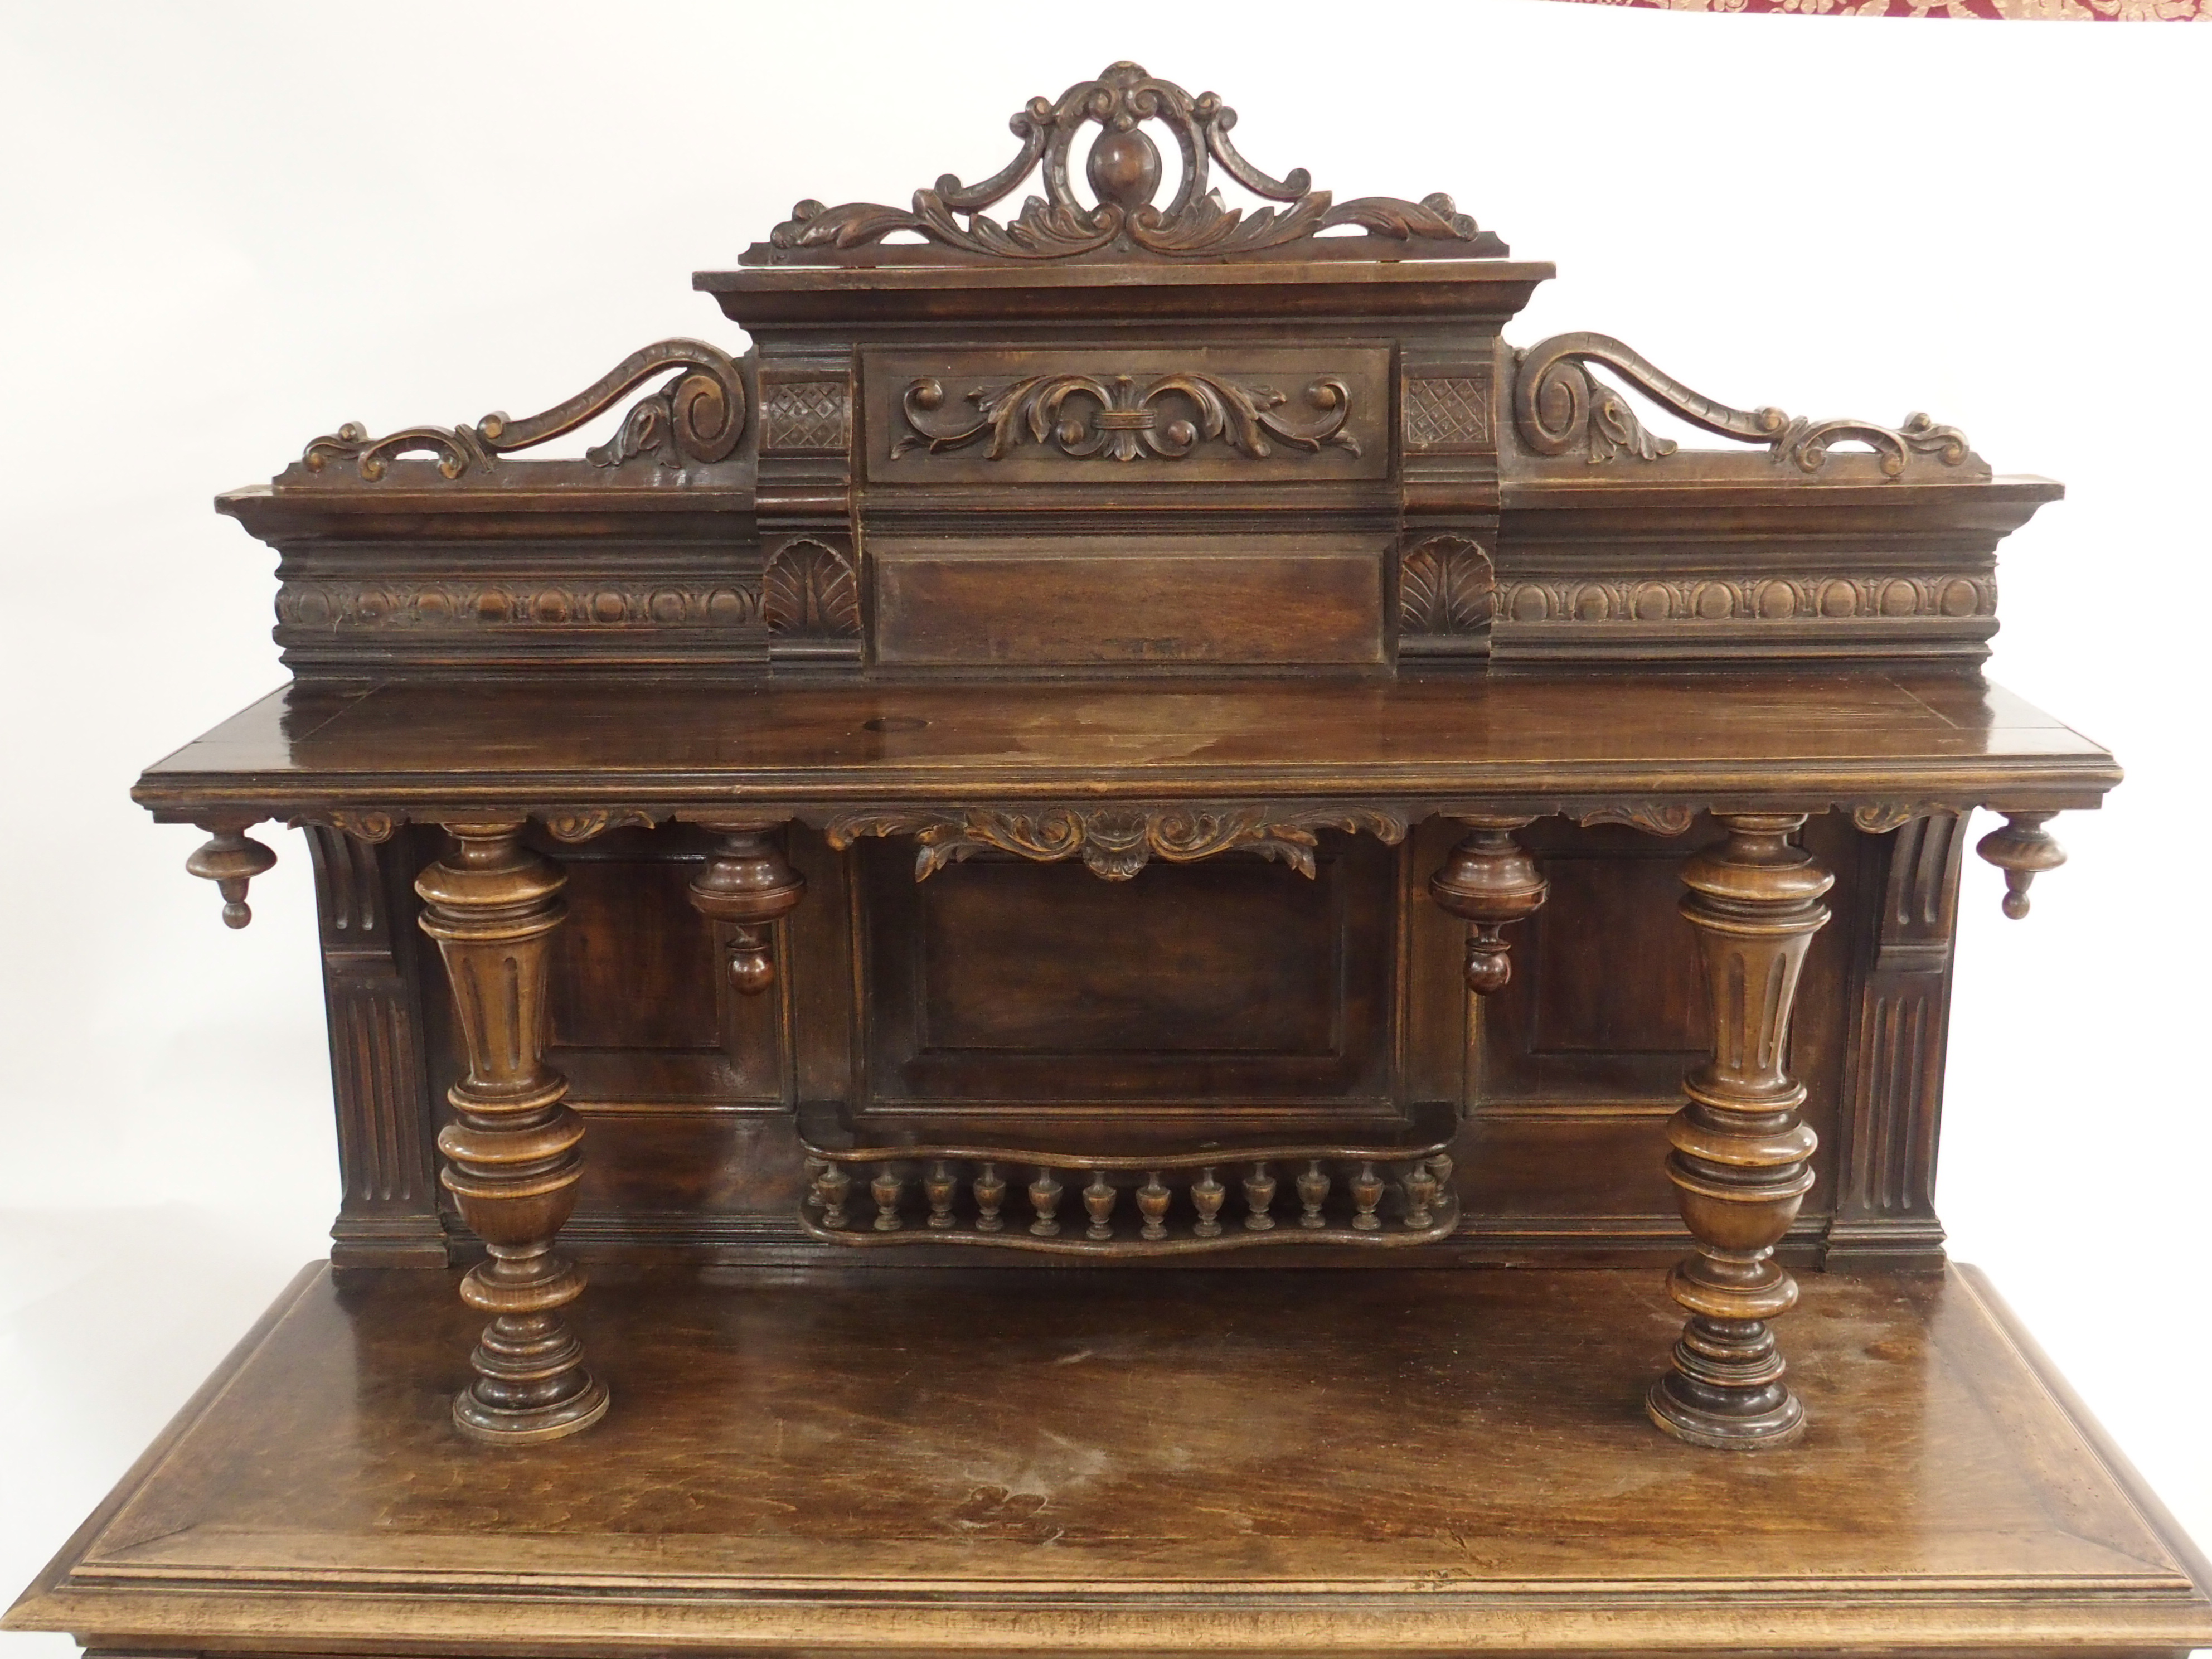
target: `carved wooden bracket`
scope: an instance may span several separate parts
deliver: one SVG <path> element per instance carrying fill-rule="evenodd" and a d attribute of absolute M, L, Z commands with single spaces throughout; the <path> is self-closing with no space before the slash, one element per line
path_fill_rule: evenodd
<path fill-rule="evenodd" d="M 1003 170 L 971 187 L 949 173 L 915 193 L 910 211 L 866 202 L 830 207 L 806 199 L 771 234 L 769 248 L 746 256 L 748 263 L 798 255 L 826 263 L 903 231 L 956 252 L 1028 261 L 1100 253 L 1219 258 L 1279 247 L 1334 227 L 1351 226 L 1393 241 L 1440 241 L 1462 255 L 1498 256 L 1509 250 L 1439 193 L 1414 203 L 1391 198 L 1364 198 L 1334 204 L 1330 192 L 1312 191 L 1304 168 L 1277 179 L 1252 167 L 1230 141 L 1237 114 L 1210 91 L 1195 97 L 1129 62 L 1120 62 L 1051 101 L 1034 97 L 1009 123 L 1022 148 Z M 1145 127 L 1150 122 L 1164 127 L 1181 152 L 1181 173 L 1166 207 L 1153 204 L 1164 179 L 1160 150 Z M 1287 206 L 1245 212 L 1227 207 L 1208 181 L 1213 163 L 1253 195 Z M 1089 207 L 1074 193 L 1070 151 L 1079 132 L 1091 123 L 1100 127 L 1085 169 L 1097 205 Z M 1018 216 L 1002 225 L 981 211 L 1011 195 L 1041 162 L 1044 197 L 1030 196 Z"/>
<path fill-rule="evenodd" d="M 2028 890 L 2037 874 L 2057 868 L 2066 861 L 2066 852 L 2042 825 L 2057 814 L 2052 811 L 2006 811 L 2007 823 L 1983 838 L 1976 847 L 1978 856 L 2005 872 L 2008 890 L 2002 906 L 2005 916 L 2016 921 L 2025 919 L 2031 910 Z"/>
<path fill-rule="evenodd" d="M 1901 477 L 1913 454 L 1935 455 L 1945 466 L 1960 467 L 1972 459 L 1964 434 L 1916 412 L 1896 429 L 1853 419 L 1809 420 L 1770 406 L 1746 412 L 1718 403 L 1684 386 L 1618 340 L 1589 331 L 1556 336 L 1520 352 L 1512 397 L 1516 425 L 1523 444 L 1539 454 L 1558 456 L 1583 447 L 1591 464 L 1607 464 L 1626 452 L 1648 462 L 1675 452 L 1676 443 L 1647 433 L 1621 394 L 1590 376 L 1587 366 L 1595 363 L 1610 369 L 1677 416 L 1719 436 L 1767 446 L 1774 460 L 1810 473 L 1821 470 L 1832 444 L 1850 441 L 1864 442 L 1877 453 L 1885 477 Z"/>
<path fill-rule="evenodd" d="M 517 421 L 499 411 L 451 428 L 416 425 L 372 440 L 360 423 L 349 422 L 308 444 L 301 459 L 309 472 L 320 473 L 332 459 L 353 459 L 362 480 L 384 479 L 391 461 L 406 454 L 428 454 L 447 480 L 494 469 L 497 457 L 549 441 L 588 422 L 652 375 L 675 370 L 675 378 L 632 407 L 611 441 L 586 450 L 586 459 L 600 467 L 617 467 L 639 455 L 653 454 L 664 466 L 721 462 L 734 453 L 747 422 L 747 396 L 738 367 L 725 352 L 705 342 L 675 338 L 635 351 L 584 392 L 539 414 Z"/>
<path fill-rule="evenodd" d="M 842 851 L 864 836 L 912 835 L 917 839 L 916 880 L 989 848 L 1008 852 L 1040 862 L 1079 857 L 1095 874 L 1115 882 L 1133 878 L 1154 855 L 1173 862 L 1191 862 L 1237 848 L 1287 864 L 1311 878 L 1318 828 L 1369 833 L 1389 844 L 1402 841 L 1407 826 L 1402 816 L 1366 809 L 1329 806 L 1302 808 L 1260 806 L 1048 807 L 1031 811 L 993 809 L 861 811 L 839 814 L 827 826 L 829 845 Z"/>
<path fill-rule="evenodd" d="M 928 377 L 915 379 L 902 397 L 902 416 L 911 430 L 891 447 L 892 459 L 919 447 L 933 453 L 961 448 L 990 435 L 985 459 L 1001 460 L 1026 433 L 1037 444 L 1051 443 L 1072 458 L 1105 455 L 1126 463 L 1146 456 L 1180 459 L 1201 441 L 1221 441 L 1255 459 L 1273 455 L 1270 437 L 1310 454 L 1331 446 L 1360 455 L 1358 440 L 1346 427 L 1351 408 L 1351 392 L 1343 379 L 1324 375 L 1306 386 L 1304 398 L 1322 415 L 1315 423 L 1300 428 L 1274 412 L 1288 399 L 1269 386 L 1248 386 L 1195 370 L 1158 376 L 1141 384 L 1127 374 L 1106 380 L 1075 374 L 1034 376 L 1002 387 L 979 387 L 963 395 L 976 416 L 966 424 L 933 426 L 931 417 L 946 398 L 942 381 Z"/>

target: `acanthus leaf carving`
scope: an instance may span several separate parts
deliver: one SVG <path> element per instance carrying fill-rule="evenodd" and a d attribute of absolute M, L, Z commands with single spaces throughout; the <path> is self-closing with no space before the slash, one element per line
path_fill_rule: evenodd
<path fill-rule="evenodd" d="M 1603 824 L 1624 824 L 1659 838 L 1672 839 L 1687 833 L 1695 819 L 1696 809 L 1685 804 L 1644 801 L 1605 804 L 1577 814 L 1575 821 L 1584 829 Z"/>
<path fill-rule="evenodd" d="M 1156 856 L 1171 862 L 1192 862 L 1237 849 L 1286 864 L 1310 879 L 1316 874 L 1316 830 L 1326 828 L 1371 835 L 1390 845 L 1403 840 L 1407 826 L 1402 816 L 1375 809 L 1333 807 L 1288 810 L 1261 806 L 1048 807 L 1032 811 L 986 808 L 863 811 L 841 814 L 830 821 L 826 832 L 830 846 L 842 851 L 863 836 L 911 836 L 917 841 L 916 881 L 984 850 L 999 850 L 1043 863 L 1079 857 L 1091 872 L 1106 880 L 1129 880 Z"/>
<path fill-rule="evenodd" d="M 1426 635 L 1479 633 L 1487 629 L 1492 619 L 1496 583 L 1492 561 L 1479 544 L 1460 536 L 1440 535 L 1425 538 L 1402 556 L 1400 569 L 1401 633 Z"/>
<path fill-rule="evenodd" d="M 1890 834 L 1916 818 L 1938 815 L 1956 816 L 1959 809 L 1936 803 L 1880 801 L 1863 803 L 1851 808 L 1853 825 L 1864 834 L 1877 836 Z"/>
<path fill-rule="evenodd" d="M 611 469 L 649 453 L 667 467 L 717 463 L 734 453 L 746 426 L 747 400 L 742 375 L 735 362 L 713 344 L 689 338 L 659 342 L 632 354 L 584 391 L 541 413 L 518 421 L 495 410 L 475 423 L 447 428 L 416 425 L 372 440 L 360 422 L 346 422 L 333 434 L 313 439 L 304 449 L 301 462 L 309 472 L 321 473 L 333 459 L 352 459 L 362 479 L 374 483 L 386 477 L 391 461 L 409 454 L 429 454 L 447 480 L 495 470 L 498 457 L 550 441 L 594 419 L 641 383 L 672 369 L 672 378 L 631 408 L 611 440 L 585 452 L 591 464 Z"/>
<path fill-rule="evenodd" d="M 562 842 L 574 844 L 588 842 L 612 830 L 625 828 L 653 828 L 665 813 L 658 814 L 641 808 L 558 809 L 540 815 L 549 833 Z"/>
<path fill-rule="evenodd" d="M 1282 392 L 1192 371 L 1159 376 L 1140 385 L 1133 376 L 1096 377 L 1074 374 L 1033 377 L 1001 387 L 980 387 L 964 395 L 976 417 L 964 425 L 935 426 L 931 418 L 945 403 L 943 383 L 928 376 L 915 380 L 902 396 L 902 410 L 910 431 L 893 444 L 892 459 L 921 447 L 935 453 L 958 449 L 990 437 L 986 459 L 1002 459 L 1026 436 L 1079 459 L 1104 455 L 1126 463 L 1146 455 L 1179 459 L 1201 441 L 1221 441 L 1256 460 L 1273 454 L 1271 438 L 1310 454 L 1334 447 L 1360 455 L 1357 437 L 1345 428 L 1352 409 L 1349 387 L 1335 375 L 1318 378 L 1305 388 L 1304 399 L 1322 414 L 1312 425 L 1297 426 L 1277 412 L 1288 400 Z"/>
<path fill-rule="evenodd" d="M 764 567 L 763 611 L 771 635 L 823 638 L 855 638 L 861 633 L 858 579 L 849 555 L 815 538 L 799 538 L 785 542 L 770 556 Z"/>
<path fill-rule="evenodd" d="M 362 842 L 377 845 L 390 840 L 399 824 L 405 821 L 404 815 L 380 809 L 334 809 L 293 815 L 287 821 L 290 827 L 316 825 L 338 831 Z"/>
<path fill-rule="evenodd" d="M 1917 412 L 1894 428 L 1854 419 L 1811 420 L 1769 406 L 1746 411 L 1719 403 L 1683 385 L 1617 339 L 1587 331 L 1557 336 L 1520 351 L 1512 398 L 1516 426 L 1525 446 L 1540 455 L 1562 455 L 1580 446 L 1591 465 L 1608 464 L 1624 453 L 1650 462 L 1676 453 L 1677 444 L 1647 432 L 1620 392 L 1589 373 L 1592 363 L 1613 372 L 1678 417 L 1718 436 L 1765 446 L 1774 461 L 1811 474 L 1822 469 L 1833 444 L 1856 441 L 1874 450 L 1885 478 L 1902 477 L 1914 455 L 1931 455 L 1947 467 L 1961 467 L 1973 459 L 1964 434 Z"/>
<path fill-rule="evenodd" d="M 908 211 L 872 202 L 830 206 L 804 199 L 748 261 L 836 257 L 908 232 L 954 253 L 1024 260 L 1069 258 L 1107 251 L 1171 258 L 1219 258 L 1276 248 L 1340 226 L 1401 243 L 1432 240 L 1477 256 L 1503 255 L 1508 250 L 1439 192 L 1416 201 L 1367 197 L 1338 204 L 1328 191 L 1316 191 L 1304 168 L 1276 179 L 1249 163 L 1230 140 L 1237 113 L 1210 92 L 1194 96 L 1133 63 L 1120 62 L 1052 100 L 1035 97 L 1009 121 L 1021 148 L 1005 168 L 973 187 L 948 174 L 915 193 Z M 1072 147 L 1084 127 L 1099 126 L 1084 168 L 1097 202 L 1087 205 L 1075 192 L 1071 174 Z M 1179 150 L 1181 167 L 1166 206 L 1155 204 L 1164 178 L 1161 153 L 1146 125 L 1164 127 Z M 1010 196 L 1041 164 L 1043 196 L 1029 196 L 1016 216 L 1002 222 L 982 211 Z M 1269 205 L 1250 211 L 1228 206 L 1209 180 L 1213 165 Z"/>

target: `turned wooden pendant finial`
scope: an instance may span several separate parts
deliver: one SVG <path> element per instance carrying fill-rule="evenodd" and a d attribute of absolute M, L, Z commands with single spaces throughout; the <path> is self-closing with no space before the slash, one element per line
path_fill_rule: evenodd
<path fill-rule="evenodd" d="M 187 857 L 186 870 L 194 876 L 216 882 L 223 902 L 222 918 L 227 927 L 238 930 L 249 925 L 252 913 L 246 901 L 251 878 L 274 866 L 277 856 L 270 848 L 242 834 L 243 826 L 212 828 L 210 838 Z"/>
<path fill-rule="evenodd" d="M 2028 890 L 2036 875 L 2060 867 L 2066 860 L 2065 850 L 2042 826 L 2057 814 L 2053 811 L 2006 811 L 2007 823 L 1978 842 L 1976 851 L 1982 859 L 2005 872 L 2008 890 L 2002 904 L 2005 916 L 2015 921 L 2025 919 L 2031 908 Z"/>
<path fill-rule="evenodd" d="M 1500 935 L 1501 927 L 1532 915 L 1544 902 L 1549 888 L 1529 856 L 1510 833 L 1533 821 L 1531 817 L 1462 817 L 1472 829 L 1430 880 L 1430 893 L 1439 907 L 1470 923 L 1465 975 L 1470 990 L 1486 996 L 1503 989 L 1511 980 L 1507 942 Z"/>
<path fill-rule="evenodd" d="M 774 824 L 714 825 L 720 832 L 715 848 L 689 888 L 690 902 L 704 916 L 731 926 L 730 967 L 733 988 L 745 995 L 760 995 L 775 981 L 770 925 L 793 910 L 805 896 L 805 878 L 789 864 L 776 840 Z"/>

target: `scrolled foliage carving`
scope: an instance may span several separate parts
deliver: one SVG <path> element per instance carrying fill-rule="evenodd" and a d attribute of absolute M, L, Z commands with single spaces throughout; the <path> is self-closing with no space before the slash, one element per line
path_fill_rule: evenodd
<path fill-rule="evenodd" d="M 969 391 L 963 400 L 975 410 L 973 421 L 944 426 L 933 418 L 946 399 L 943 383 L 927 376 L 915 380 L 902 396 L 902 415 L 910 430 L 892 446 L 893 459 L 920 448 L 933 453 L 958 449 L 989 438 L 986 459 L 1002 459 L 1027 436 L 1079 459 L 1104 455 L 1125 463 L 1146 456 L 1180 459 L 1201 441 L 1221 441 L 1255 459 L 1273 454 L 1270 438 L 1310 454 L 1334 446 L 1359 456 L 1358 439 L 1345 428 L 1352 405 L 1346 381 L 1334 376 L 1319 377 L 1306 388 L 1304 398 L 1322 414 L 1310 424 L 1297 426 L 1276 411 L 1288 401 L 1283 393 L 1266 386 L 1249 386 L 1200 372 L 1162 375 L 1142 383 L 1128 374 L 1103 379 L 1079 374 L 1036 376 L 1000 387 Z"/>
<path fill-rule="evenodd" d="M 1403 840 L 1407 826 L 1402 816 L 1369 809 L 1328 807 L 1291 811 L 1267 806 L 1052 807 L 1030 811 L 994 809 L 866 811 L 847 813 L 832 819 L 826 832 L 830 846 L 842 851 L 863 836 L 909 835 L 917 841 L 916 880 L 924 880 L 946 866 L 992 848 L 1044 863 L 1079 857 L 1093 873 L 1113 882 L 1132 878 L 1155 856 L 1173 862 L 1189 862 L 1240 849 L 1290 866 L 1311 879 L 1319 828 L 1370 833 L 1389 845 Z"/>
<path fill-rule="evenodd" d="M 628 828 L 653 828 L 665 814 L 639 808 L 557 809 L 542 814 L 542 822 L 552 837 L 567 844 L 579 844 L 592 840 L 612 830 Z"/>
<path fill-rule="evenodd" d="M 1368 197 L 1338 204 L 1301 168 L 1277 179 L 1247 162 L 1229 137 L 1237 116 L 1213 92 L 1194 96 L 1133 63 L 1119 62 L 1052 100 L 1034 97 L 1008 124 L 1021 147 L 1002 171 L 972 186 L 949 174 L 915 193 L 908 210 L 867 202 L 831 206 L 805 199 L 772 232 L 767 257 L 830 258 L 905 232 L 958 253 L 1020 260 L 1060 259 L 1103 252 L 1172 258 L 1220 258 L 1279 247 L 1335 227 L 1352 227 L 1396 242 L 1442 242 L 1465 254 L 1502 255 L 1507 249 L 1438 193 L 1415 201 Z M 1164 129 L 1180 151 L 1181 168 L 1166 207 L 1155 204 L 1164 175 L 1160 149 L 1145 127 L 1153 122 Z M 982 211 L 1006 198 L 1041 165 L 1044 197 L 1027 197 L 1018 215 L 1002 223 Z M 1075 192 L 1071 173 L 1073 147 L 1084 127 L 1099 127 L 1084 169 L 1097 203 L 1087 206 Z M 1250 213 L 1228 207 L 1209 181 L 1215 165 L 1244 189 L 1272 204 Z"/>
<path fill-rule="evenodd" d="M 1679 417 L 1716 435 L 1767 447 L 1774 461 L 1810 474 L 1821 470 L 1833 445 L 1848 441 L 1863 442 L 1875 452 L 1885 477 L 1901 477 L 1914 455 L 1930 455 L 1949 468 L 1966 465 L 1972 454 L 1963 433 L 1916 412 L 1895 429 L 1855 419 L 1810 420 L 1771 406 L 1743 411 L 1706 397 L 1671 377 L 1621 342 L 1596 333 L 1577 332 L 1554 337 L 1519 353 L 1512 399 L 1516 427 L 1524 445 L 1540 455 L 1562 455 L 1580 447 L 1592 465 L 1607 464 L 1625 453 L 1650 462 L 1676 452 L 1674 441 L 1647 433 L 1621 392 L 1589 374 L 1592 363 L 1608 369 Z"/>
<path fill-rule="evenodd" d="M 371 483 L 385 478 L 392 461 L 410 454 L 428 454 L 447 480 L 495 470 L 498 457 L 549 441 L 588 422 L 653 376 L 675 371 L 663 386 L 634 404 L 609 442 L 586 449 L 587 461 L 611 469 L 641 456 L 653 455 L 662 465 L 712 465 L 734 454 L 746 425 L 749 408 L 742 375 L 734 360 L 707 342 L 677 338 L 647 346 L 629 356 L 583 392 L 540 413 L 518 421 L 499 411 L 452 428 L 415 425 L 373 440 L 359 422 L 349 422 L 307 444 L 301 460 L 308 471 L 320 474 L 332 460 L 352 459 L 360 477 Z"/>
<path fill-rule="evenodd" d="M 1646 801 L 1608 803 L 1577 814 L 1576 822 L 1583 829 L 1608 824 L 1626 825 L 1663 839 L 1672 839 L 1687 833 L 1695 820 L 1696 810 L 1686 804 Z"/>

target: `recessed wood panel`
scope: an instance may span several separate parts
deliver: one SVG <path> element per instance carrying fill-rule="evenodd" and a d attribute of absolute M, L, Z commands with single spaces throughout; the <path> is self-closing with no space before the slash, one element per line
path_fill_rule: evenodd
<path fill-rule="evenodd" d="M 1048 1113 L 1106 1101 L 1246 1103 L 1343 1097 L 1370 1114 L 1389 1085 L 1395 854 L 1375 842 L 1331 835 L 1311 881 L 1291 868 L 1237 853 L 1186 866 L 1155 860 L 1130 881 L 1109 884 L 1077 862 L 1034 863 L 991 855 L 952 866 L 917 885 L 908 848 L 869 847 L 863 949 L 867 968 L 871 1094 L 877 1102 L 1018 1102 Z"/>
<path fill-rule="evenodd" d="M 549 989 L 553 1048 L 712 1049 L 720 1048 L 712 931 L 685 896 L 694 861 L 642 857 L 629 859 L 593 857 L 563 860 L 568 921 L 556 937 Z"/>
<path fill-rule="evenodd" d="M 1384 659 L 1385 550 L 1376 538 L 1291 536 L 1250 537 L 881 541 L 871 544 L 876 659 L 901 665 L 1073 665 L 1118 663 L 1380 665 Z"/>
<path fill-rule="evenodd" d="M 1532 921 L 1535 951 L 1546 966 L 1533 980 L 1531 1053 L 1696 1052 L 1710 1041 L 1710 1006 L 1693 930 L 1680 913 L 1681 856 L 1640 853 L 1607 857 L 1553 855 L 1543 864 L 1550 895 Z M 1588 950 L 1613 972 L 1577 971 L 1579 952 Z"/>

